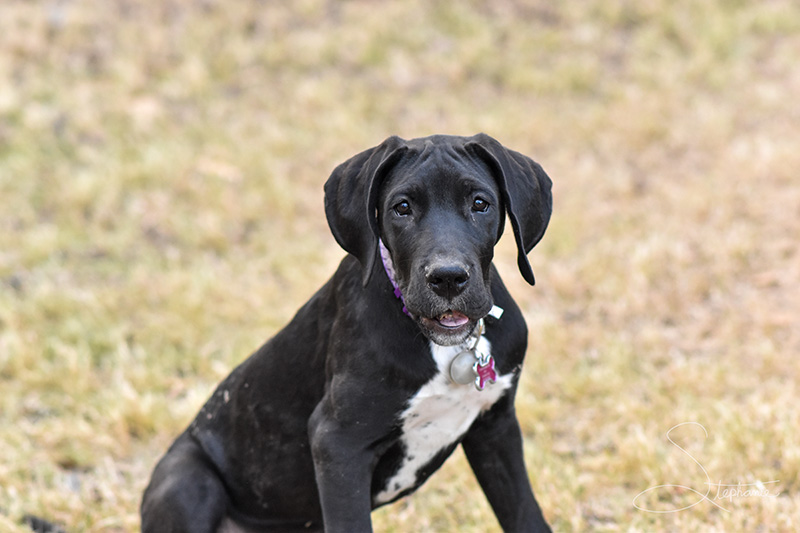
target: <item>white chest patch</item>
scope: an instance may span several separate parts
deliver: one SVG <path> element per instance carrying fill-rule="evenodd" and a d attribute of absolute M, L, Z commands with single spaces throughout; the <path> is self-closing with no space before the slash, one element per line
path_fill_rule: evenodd
<path fill-rule="evenodd" d="M 408 406 L 400 418 L 406 454 L 397 472 L 387 483 L 385 489 L 376 496 L 376 504 L 386 503 L 397 497 L 400 493 L 416 484 L 418 471 L 435 457 L 437 453 L 460 439 L 466 432 L 480 413 L 494 405 L 512 384 L 513 374 L 499 375 L 496 383 L 486 385 L 484 391 L 478 391 L 473 384 L 460 385 L 452 382 L 449 377 L 449 366 L 452 361 L 464 348 L 459 346 L 447 347 L 430 343 L 431 352 L 439 372 L 411 398 Z M 485 354 L 491 354 L 491 345 L 485 337 L 481 337 L 477 348 Z"/>

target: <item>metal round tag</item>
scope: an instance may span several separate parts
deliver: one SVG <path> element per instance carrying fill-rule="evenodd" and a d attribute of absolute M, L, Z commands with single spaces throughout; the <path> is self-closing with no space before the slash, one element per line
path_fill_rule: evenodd
<path fill-rule="evenodd" d="M 474 369 L 476 361 L 475 353 L 471 350 L 466 350 L 461 352 L 452 360 L 449 371 L 451 380 L 458 384 L 465 385 L 474 382 L 477 374 Z"/>

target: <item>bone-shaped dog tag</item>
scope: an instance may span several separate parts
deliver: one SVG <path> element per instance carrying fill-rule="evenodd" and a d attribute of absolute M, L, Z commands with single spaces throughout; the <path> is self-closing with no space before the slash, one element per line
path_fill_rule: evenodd
<path fill-rule="evenodd" d="M 490 355 L 480 354 L 477 362 L 474 363 L 474 370 L 477 375 L 475 379 L 475 385 L 478 391 L 484 390 L 486 382 L 495 383 L 497 379 L 497 374 L 495 370 L 495 363 L 494 358 Z"/>

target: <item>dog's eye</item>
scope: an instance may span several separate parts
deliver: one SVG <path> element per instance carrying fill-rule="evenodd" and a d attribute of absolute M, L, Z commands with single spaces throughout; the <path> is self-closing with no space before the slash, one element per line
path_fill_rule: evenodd
<path fill-rule="evenodd" d="M 394 206 L 394 210 L 398 215 L 402 216 L 406 216 L 411 213 L 411 209 L 410 204 L 406 201 L 402 201 Z"/>
<path fill-rule="evenodd" d="M 482 212 L 486 212 L 489 207 L 489 203 L 481 197 L 476 197 L 473 202 L 472 207 L 473 211 Z"/>

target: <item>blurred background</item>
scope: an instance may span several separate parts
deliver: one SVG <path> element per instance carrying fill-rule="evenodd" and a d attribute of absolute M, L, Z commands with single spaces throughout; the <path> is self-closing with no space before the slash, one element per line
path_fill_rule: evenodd
<path fill-rule="evenodd" d="M 512 238 L 502 241 L 495 261 L 529 321 L 530 345 L 516 406 L 526 439 L 526 461 L 539 502 L 557 531 L 795 531 L 800 529 L 800 393 L 800 252 L 800 104 L 800 8 L 795 1 L 672 0 L 553 2 L 540 0 L 430 1 L 4 0 L 0 8 L 0 531 L 21 532 L 24 513 L 44 516 L 71 531 L 137 531 L 139 499 L 155 463 L 226 374 L 286 322 L 334 270 L 343 254 L 329 233 L 322 209 L 322 185 L 336 164 L 394 134 L 409 138 L 437 133 L 468 135 L 483 131 L 541 163 L 554 181 L 554 215 L 545 238 L 530 255 L 538 285 L 529 288 L 516 271 Z M 498 531 L 498 526 L 463 457 L 458 453 L 416 495 L 373 514 L 377 532 Z M 720 496 L 719 483 L 765 488 L 767 493 Z"/>

